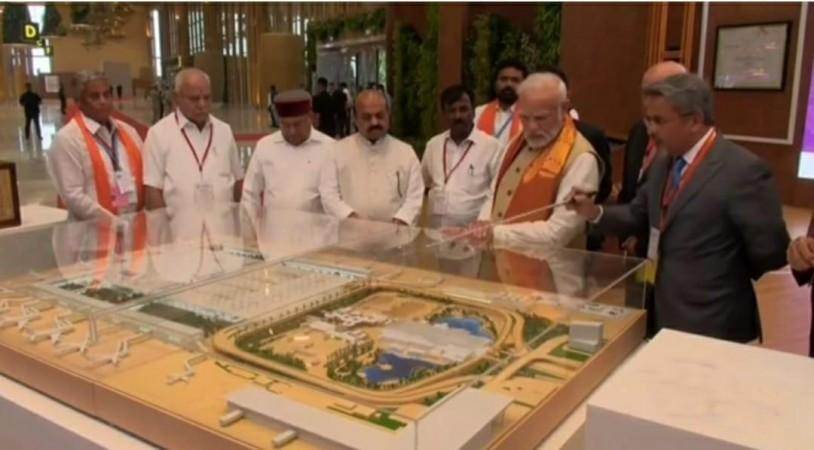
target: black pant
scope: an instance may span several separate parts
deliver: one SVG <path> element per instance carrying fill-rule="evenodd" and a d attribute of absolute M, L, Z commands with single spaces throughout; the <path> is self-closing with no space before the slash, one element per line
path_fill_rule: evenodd
<path fill-rule="evenodd" d="M 39 120 L 39 113 L 34 114 L 26 114 L 25 119 L 26 122 L 25 127 L 25 138 L 30 140 L 30 127 L 32 122 L 35 124 L 37 136 L 42 139 L 42 135 Z"/>

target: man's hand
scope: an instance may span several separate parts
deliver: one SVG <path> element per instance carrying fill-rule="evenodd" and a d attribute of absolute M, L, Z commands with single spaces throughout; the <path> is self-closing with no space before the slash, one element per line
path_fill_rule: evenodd
<path fill-rule="evenodd" d="M 806 237 L 797 237 L 790 245 L 787 251 L 787 258 L 792 269 L 796 271 L 806 271 L 814 268 L 814 238 Z"/>
<path fill-rule="evenodd" d="M 440 229 L 441 235 L 446 239 L 455 239 L 463 234 L 468 233 L 469 228 L 465 227 L 457 226 L 445 226 Z"/>
<path fill-rule="evenodd" d="M 392 218 L 391 221 L 392 223 L 397 225 L 408 226 L 408 224 L 400 219 L 396 218 Z"/>
<path fill-rule="evenodd" d="M 569 195 L 568 203 L 565 208 L 570 211 L 576 211 L 578 215 L 579 215 L 591 222 L 595 221 L 600 215 L 600 208 L 594 204 L 594 199 L 595 191 L 583 190 L 575 187 Z"/>
<path fill-rule="evenodd" d="M 471 225 L 469 229 L 470 234 L 469 236 L 473 241 L 478 242 L 488 242 L 492 240 L 493 234 L 493 227 L 491 223 L 486 221 L 477 221 Z"/>
<path fill-rule="evenodd" d="M 631 256 L 635 256 L 636 252 L 636 248 L 638 241 L 636 237 L 632 236 L 628 238 L 620 245 L 621 249 L 625 251 L 627 255 Z"/>
<path fill-rule="evenodd" d="M 359 215 L 355 212 L 351 212 L 346 218 L 351 219 L 359 219 Z"/>

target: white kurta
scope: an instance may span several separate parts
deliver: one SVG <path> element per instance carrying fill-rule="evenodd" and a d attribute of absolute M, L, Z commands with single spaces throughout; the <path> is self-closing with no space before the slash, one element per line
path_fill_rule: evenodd
<path fill-rule="evenodd" d="M 490 195 L 492 181 L 496 176 L 499 169 L 500 153 L 497 140 L 474 127 L 469 136 L 458 145 L 449 136 L 449 130 L 437 135 L 428 141 L 422 160 L 422 172 L 425 185 L 429 188 L 430 221 L 432 226 L 445 225 L 465 225 L 475 221 L 484 203 Z"/>
<path fill-rule="evenodd" d="M 515 104 L 507 110 L 499 108 L 495 115 L 494 128 L 494 134 L 501 133 L 497 136 L 493 136 L 498 140 L 498 147 L 500 151 L 504 150 L 511 136 L 511 130 L 515 120 L 519 120 L 519 118 L 514 116 Z M 474 123 L 478 124 L 481 116 L 489 103 L 476 107 Z"/>
<path fill-rule="evenodd" d="M 323 213 L 319 192 L 320 175 L 335 140 L 312 128 L 309 138 L 299 146 L 294 146 L 285 141 L 281 132 L 276 132 L 258 141 L 247 170 L 241 204 L 248 210 L 257 214 L 261 208 L 272 209 L 297 210 L 316 213 Z"/>
<path fill-rule="evenodd" d="M 53 182 L 69 213 L 69 219 L 84 220 L 112 215 L 98 203 L 92 162 L 81 130 L 74 119 L 57 131 L 48 159 L 48 170 Z M 84 120 L 89 132 L 110 148 L 115 148 L 120 168 L 125 177 L 133 178 L 126 150 L 116 130 L 112 133 L 105 127 L 83 115 Z M 116 180 L 110 156 L 102 145 L 98 146 L 113 190 Z M 113 121 L 114 125 L 128 134 L 140 151 L 143 144 L 136 130 L 121 121 Z M 137 202 L 137 193 L 134 188 L 128 195 L 130 207 L 121 212 L 133 211 Z M 112 144 L 115 135 L 115 145 Z"/>
<path fill-rule="evenodd" d="M 177 209 L 195 203 L 197 187 L 204 182 L 210 186 L 215 203 L 232 202 L 234 183 L 243 179 L 244 173 L 240 162 L 236 144 L 230 125 L 210 115 L 209 122 L 200 130 L 178 110 L 166 116 L 150 128 L 144 146 L 144 185 L 162 189 L 165 202 L 168 208 Z M 208 155 L 200 172 L 192 149 L 197 155 L 199 161 L 203 161 L 210 135 L 210 126 L 212 134 L 212 144 Z M 188 144 L 181 131 L 185 130 L 192 147 Z"/>
<path fill-rule="evenodd" d="M 497 244 L 530 243 L 563 247 L 568 245 L 581 233 L 585 231 L 585 220 L 574 211 L 569 211 L 563 206 L 555 209 L 547 220 L 509 224 L 499 224 L 494 227 L 494 238 Z M 584 153 L 575 158 L 573 162 L 561 179 L 558 189 L 555 202 L 559 203 L 564 201 L 575 187 L 585 191 L 594 191 L 598 189 L 599 181 L 599 167 L 596 156 L 589 153 Z M 488 219 L 488 215 L 482 214 L 481 218 Z"/>
<path fill-rule="evenodd" d="M 416 223 L 422 207 L 424 186 L 419 162 L 413 148 L 409 145 L 391 136 L 387 135 L 374 144 L 357 133 L 337 142 L 330 158 L 323 171 L 320 184 L 320 193 L 325 211 L 343 219 L 355 211 L 362 219 L 389 221 L 394 218 L 410 224 Z"/>

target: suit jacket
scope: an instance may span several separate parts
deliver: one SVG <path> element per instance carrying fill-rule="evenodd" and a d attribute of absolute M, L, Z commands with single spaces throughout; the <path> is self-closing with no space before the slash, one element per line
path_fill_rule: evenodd
<path fill-rule="evenodd" d="M 696 172 L 677 196 L 667 214 L 667 225 L 661 231 L 655 293 L 655 319 L 657 328 L 665 327 L 745 343 L 760 336 L 760 328 L 757 304 L 752 282 L 768 271 L 785 266 L 789 237 L 783 220 L 780 199 L 771 173 L 763 161 L 747 150 L 719 136 L 707 157 L 700 164 Z M 661 153 L 651 166 L 648 179 L 630 204 L 606 207 L 598 225 L 600 229 L 615 234 L 638 234 L 660 224 L 662 195 L 674 158 Z"/>
<path fill-rule="evenodd" d="M 613 177 L 612 176 L 612 166 L 610 152 L 610 148 L 604 131 L 579 120 L 574 122 L 577 129 L 590 143 L 601 160 L 602 161 L 603 169 L 596 198 L 597 204 L 605 201 L 609 196 L 612 190 Z"/>
<path fill-rule="evenodd" d="M 625 147 L 624 161 L 621 190 L 618 196 L 618 204 L 628 204 L 633 200 L 640 185 L 646 181 L 646 174 L 642 177 L 641 184 L 639 178 L 639 173 L 642 166 L 649 140 L 647 129 L 643 121 L 639 121 L 630 130 Z"/>
<path fill-rule="evenodd" d="M 639 178 L 639 173 L 645 157 L 649 139 L 649 137 L 646 126 L 643 121 L 638 121 L 631 129 L 628 135 L 625 148 L 622 182 L 622 186 L 617 198 L 617 203 L 622 204 L 630 203 L 635 197 L 638 190 L 645 182 L 647 178 L 647 173 L 642 174 L 641 181 Z M 646 257 L 648 246 L 648 234 L 646 230 L 643 234 L 636 235 L 637 240 L 635 250 L 635 256 L 642 258 Z M 630 236 L 626 234 L 619 236 L 620 242 L 625 240 Z"/>

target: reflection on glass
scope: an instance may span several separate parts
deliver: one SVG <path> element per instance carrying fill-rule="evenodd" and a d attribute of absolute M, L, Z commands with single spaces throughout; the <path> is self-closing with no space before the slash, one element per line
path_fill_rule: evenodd
<path fill-rule="evenodd" d="M 561 418 L 568 408 L 546 409 L 552 399 L 575 403 L 590 390 L 590 383 L 572 381 L 590 372 L 601 378 L 641 339 L 644 327 L 634 276 L 641 262 L 614 256 L 514 243 L 495 246 L 463 236 L 456 239 L 438 228 L 416 228 L 291 211 L 265 211 L 259 216 L 247 214 L 235 204 L 205 210 L 157 211 L 106 221 L 70 223 L 49 229 L 48 245 L 30 247 L 46 262 L 33 273 L 2 270 L 0 288 L 0 326 L 21 328 L 0 335 L 0 343 L 23 353 L 35 352 L 42 361 L 56 360 L 72 376 L 89 377 L 100 383 L 111 381 L 132 400 L 166 409 L 208 431 L 215 430 L 259 447 L 283 435 L 269 421 L 301 432 L 298 437 L 306 447 L 324 444 L 349 447 L 375 444 L 379 448 L 485 448 L 519 430 L 540 437 Z M 202 414 L 177 400 L 191 396 L 217 403 L 218 414 Z M 570 385 L 580 393 L 565 400 L 557 395 Z M 447 431 L 451 417 L 463 417 L 453 434 Z M 222 423 L 244 420 L 240 427 L 222 427 Z"/>

